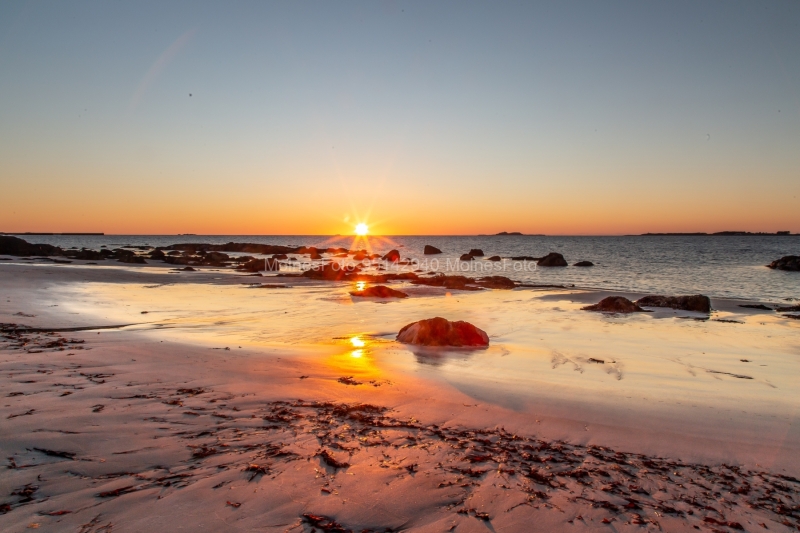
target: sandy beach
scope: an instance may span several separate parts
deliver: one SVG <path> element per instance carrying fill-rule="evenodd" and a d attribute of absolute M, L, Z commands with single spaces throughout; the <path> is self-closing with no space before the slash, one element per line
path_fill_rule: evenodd
<path fill-rule="evenodd" d="M 0 322 L 4 323 L 0 366 L 3 396 L 0 423 L 5 472 L 0 481 L 2 530 L 91 531 L 643 531 L 797 531 L 800 458 L 797 321 L 740 307 L 741 302 L 714 300 L 711 320 L 672 310 L 622 317 L 580 311 L 606 294 L 598 291 L 524 289 L 461 291 L 396 283 L 410 298 L 394 302 L 357 301 L 348 294 L 356 284 L 276 277 L 260 278 L 213 269 L 177 273 L 165 266 L 67 265 L 13 261 L 0 263 Z M 466 351 L 409 348 L 392 340 L 404 323 L 437 315 L 472 321 L 491 333 L 489 349 Z"/>

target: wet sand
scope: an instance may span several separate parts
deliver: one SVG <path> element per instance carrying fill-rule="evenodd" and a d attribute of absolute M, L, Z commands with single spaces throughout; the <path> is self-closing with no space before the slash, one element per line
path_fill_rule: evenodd
<path fill-rule="evenodd" d="M 130 324 L 119 329 L 30 334 L 6 325 L 0 355 L 3 401 L 0 411 L 0 446 L 8 466 L 0 481 L 0 526 L 3 530 L 100 531 L 186 530 L 191 531 L 494 531 L 640 530 L 797 531 L 800 482 L 797 379 L 800 350 L 797 321 L 739 308 L 736 302 L 715 301 L 711 320 L 702 322 L 661 311 L 637 317 L 607 317 L 578 310 L 603 294 L 589 291 L 485 291 L 473 293 L 401 286 L 412 297 L 399 303 L 355 302 L 347 295 L 353 284 L 325 284 L 285 278 L 257 278 L 213 271 L 173 274 L 166 268 L 1 264 L 0 273 L 0 321 L 45 329 Z M 436 315 L 473 321 L 492 335 L 492 347 L 480 352 L 412 351 L 391 341 L 400 324 Z M 245 283 L 292 286 L 288 288 L 249 288 Z"/>

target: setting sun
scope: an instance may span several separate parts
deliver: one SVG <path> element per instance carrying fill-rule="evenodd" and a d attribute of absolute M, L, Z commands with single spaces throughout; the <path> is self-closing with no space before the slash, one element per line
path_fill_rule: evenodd
<path fill-rule="evenodd" d="M 360 223 L 356 226 L 355 231 L 357 235 L 362 236 L 366 235 L 368 232 L 368 227 L 365 223 Z"/>

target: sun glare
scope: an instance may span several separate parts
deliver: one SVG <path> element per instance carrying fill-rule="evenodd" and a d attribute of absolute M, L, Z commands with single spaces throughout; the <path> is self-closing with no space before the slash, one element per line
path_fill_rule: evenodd
<path fill-rule="evenodd" d="M 368 232 L 368 227 L 365 223 L 360 223 L 356 226 L 355 230 L 356 234 L 360 236 L 365 236 Z"/>

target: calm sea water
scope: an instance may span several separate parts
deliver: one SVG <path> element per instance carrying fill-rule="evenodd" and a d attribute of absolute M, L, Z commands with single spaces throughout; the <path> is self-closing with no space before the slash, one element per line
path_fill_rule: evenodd
<path fill-rule="evenodd" d="M 453 272 L 460 268 L 465 275 L 477 276 L 495 274 L 533 283 L 572 284 L 579 287 L 671 294 L 703 293 L 710 296 L 775 301 L 800 298 L 800 273 L 776 271 L 764 267 L 771 261 L 786 255 L 800 255 L 800 236 L 744 236 L 740 237 L 682 236 L 561 237 L 539 236 L 410 236 L 373 237 L 354 243 L 353 237 L 220 235 L 199 236 L 107 235 L 103 236 L 24 236 L 30 242 L 54 244 L 66 248 L 135 245 L 164 246 L 183 242 L 224 243 L 233 241 L 281 245 L 329 247 L 368 248 L 378 253 L 397 248 L 404 257 L 420 260 L 422 269 Z M 551 252 L 561 252 L 570 264 L 583 260 L 593 261 L 595 267 L 539 268 L 510 261 L 494 263 L 479 259 L 470 263 L 458 263 L 458 257 L 473 248 L 480 248 L 486 255 L 539 257 Z M 421 250 L 427 244 L 440 248 L 444 254 L 424 257 Z"/>

